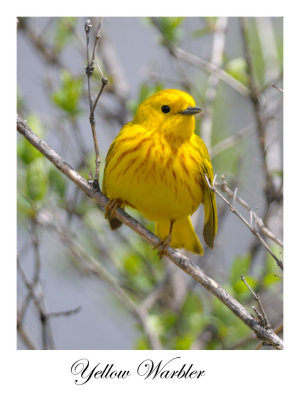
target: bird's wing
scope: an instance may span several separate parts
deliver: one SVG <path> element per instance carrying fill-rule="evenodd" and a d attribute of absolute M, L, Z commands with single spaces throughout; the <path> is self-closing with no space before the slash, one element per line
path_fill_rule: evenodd
<path fill-rule="evenodd" d="M 203 140 L 199 137 L 195 135 L 194 141 L 201 158 L 201 179 L 203 182 L 203 186 L 204 194 L 203 199 L 205 219 L 204 221 L 203 234 L 205 241 L 209 247 L 213 248 L 214 242 L 214 238 L 217 232 L 218 221 L 215 194 L 209 187 L 204 177 L 204 173 L 208 178 L 210 183 L 212 183 L 214 176 L 213 169 L 210 157 L 206 146 Z"/>
<path fill-rule="evenodd" d="M 111 160 L 113 159 L 115 152 L 117 149 L 119 141 L 127 134 L 128 130 L 127 128 L 129 124 L 125 124 L 122 128 L 119 133 L 111 144 L 107 154 L 106 156 L 104 172 L 103 179 L 102 189 L 104 194 L 106 194 L 107 188 L 107 176 L 106 172 Z"/>

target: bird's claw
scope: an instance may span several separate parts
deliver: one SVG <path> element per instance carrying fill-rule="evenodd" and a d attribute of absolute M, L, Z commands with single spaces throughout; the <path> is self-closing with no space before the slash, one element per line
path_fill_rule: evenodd
<path fill-rule="evenodd" d="M 171 240 L 171 235 L 169 235 L 165 238 L 160 240 L 153 248 L 153 250 L 158 249 L 158 253 L 160 259 L 161 258 L 165 255 L 167 248 L 170 244 Z"/>
<path fill-rule="evenodd" d="M 114 213 L 115 213 L 117 207 L 120 206 L 120 201 L 117 199 L 110 199 L 105 207 L 105 219 L 110 219 L 114 217 Z"/>

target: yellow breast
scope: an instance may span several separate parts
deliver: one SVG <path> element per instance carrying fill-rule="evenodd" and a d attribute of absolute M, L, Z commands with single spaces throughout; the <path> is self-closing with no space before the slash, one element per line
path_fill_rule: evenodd
<path fill-rule="evenodd" d="M 191 141 L 182 143 L 175 143 L 160 135 L 156 132 L 136 131 L 133 125 L 131 130 L 125 135 L 120 134 L 113 143 L 108 154 L 103 186 L 104 193 L 111 199 L 121 199 L 125 203 L 137 209 L 148 219 L 156 221 L 161 220 L 177 220 L 192 214 L 203 200 L 203 196 L 201 172 L 201 162 L 199 153 Z"/>

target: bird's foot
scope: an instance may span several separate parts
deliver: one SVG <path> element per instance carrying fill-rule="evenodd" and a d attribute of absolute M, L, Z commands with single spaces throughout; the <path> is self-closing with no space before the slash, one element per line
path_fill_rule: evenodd
<path fill-rule="evenodd" d="M 153 250 L 156 249 L 158 249 L 158 254 L 160 258 L 162 258 L 164 254 L 165 255 L 167 247 L 170 245 L 171 239 L 171 234 L 170 234 L 165 238 L 160 240 L 153 248 Z"/>
<path fill-rule="evenodd" d="M 116 208 L 120 206 L 121 204 L 121 203 L 120 199 L 110 199 L 107 204 L 105 208 L 105 219 L 112 219 L 116 210 Z"/>

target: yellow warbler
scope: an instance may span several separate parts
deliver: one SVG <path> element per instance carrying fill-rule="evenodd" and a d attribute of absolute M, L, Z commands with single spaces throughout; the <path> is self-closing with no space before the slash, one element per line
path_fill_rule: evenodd
<path fill-rule="evenodd" d="M 203 247 L 193 228 L 190 217 L 195 212 L 199 205 L 203 202 L 205 215 L 203 231 L 204 239 L 208 246 L 212 248 L 217 230 L 217 213 L 215 195 L 209 188 L 205 179 L 205 174 L 211 182 L 213 178 L 213 169 L 208 151 L 203 140 L 194 133 L 195 125 L 194 114 L 200 113 L 201 109 L 196 107 L 194 99 L 185 92 L 174 89 L 160 90 L 140 104 L 132 121 L 123 126 L 118 135 L 112 143 L 107 154 L 103 182 L 103 191 L 111 200 L 106 209 L 106 216 L 109 220 L 112 229 L 118 228 L 122 223 L 114 217 L 114 212 L 117 206 L 123 207 L 127 205 L 136 209 L 148 219 L 156 222 L 156 234 L 161 240 L 158 246 L 160 255 L 164 253 L 165 248 L 169 245 L 175 248 L 183 248 L 196 253 L 203 254 Z"/>

